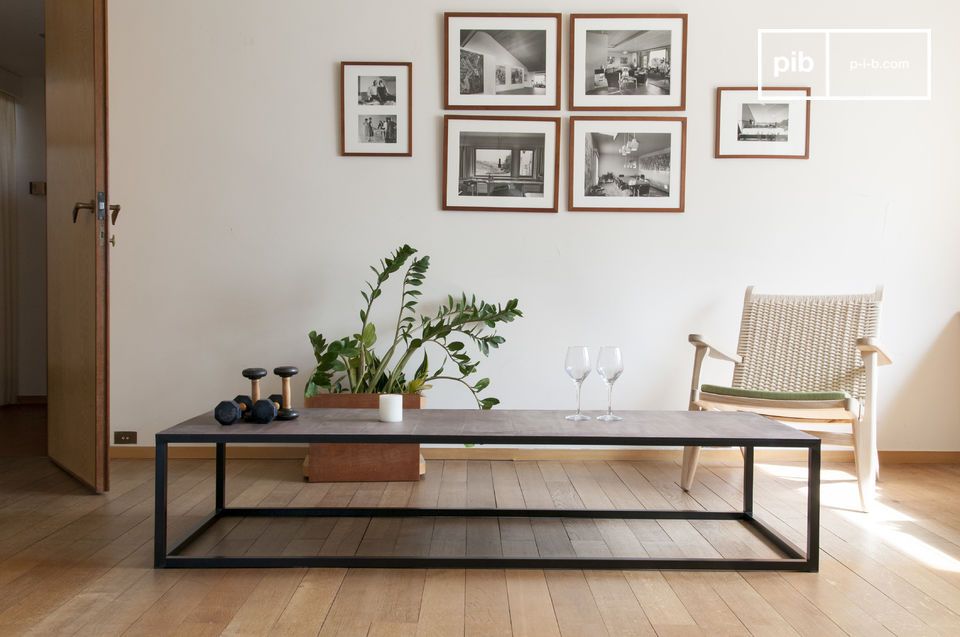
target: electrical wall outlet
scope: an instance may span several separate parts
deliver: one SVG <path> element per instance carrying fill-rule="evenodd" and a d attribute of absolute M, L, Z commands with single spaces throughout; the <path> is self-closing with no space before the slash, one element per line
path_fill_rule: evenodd
<path fill-rule="evenodd" d="M 133 444 L 137 443 L 137 431 L 114 431 L 114 445 Z"/>

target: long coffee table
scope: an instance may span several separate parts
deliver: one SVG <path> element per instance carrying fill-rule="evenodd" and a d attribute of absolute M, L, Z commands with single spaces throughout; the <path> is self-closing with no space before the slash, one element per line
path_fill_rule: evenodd
<path fill-rule="evenodd" d="M 298 420 L 261 425 L 242 423 L 220 427 L 210 414 L 201 415 L 156 434 L 155 568 L 264 567 L 381 567 L 693 569 L 818 571 L 820 446 L 820 439 L 755 414 L 728 412 L 620 412 L 622 422 L 572 422 L 564 419 L 565 412 L 551 411 L 407 410 L 402 423 L 380 423 L 375 410 L 303 409 Z M 743 510 L 739 511 L 664 510 L 530 509 L 352 507 L 328 508 L 227 507 L 225 503 L 226 445 L 233 443 L 280 444 L 315 443 L 398 443 L 617 446 L 672 446 L 742 447 L 744 451 Z M 255 517 L 489 517 L 631 519 L 735 520 L 750 526 L 782 552 L 784 557 L 767 559 L 719 558 L 528 557 L 340 556 L 189 556 L 182 552 L 217 521 L 228 516 Z M 754 516 L 754 449 L 760 447 L 807 448 L 808 476 L 806 550 L 800 549 Z M 169 550 L 167 536 L 168 445 L 178 443 L 213 443 L 216 447 L 215 505 L 212 514 Z"/>

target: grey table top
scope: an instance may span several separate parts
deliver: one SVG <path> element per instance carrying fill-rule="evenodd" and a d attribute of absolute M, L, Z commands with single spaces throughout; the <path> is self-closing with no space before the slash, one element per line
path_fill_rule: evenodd
<path fill-rule="evenodd" d="M 341 442 L 535 444 L 678 446 L 682 445 L 721 446 L 820 447 L 819 439 L 783 424 L 755 414 L 735 412 L 643 411 L 617 411 L 623 421 L 607 422 L 594 420 L 579 422 L 568 421 L 564 417 L 570 411 L 526 410 L 406 410 L 401 423 L 379 423 L 377 410 L 351 409 L 302 409 L 297 420 L 275 422 L 266 425 L 241 422 L 228 426 L 220 426 L 210 413 L 197 416 L 156 434 L 157 442 L 182 443 L 190 442 L 263 443 Z M 584 412 L 595 417 L 601 412 Z"/>

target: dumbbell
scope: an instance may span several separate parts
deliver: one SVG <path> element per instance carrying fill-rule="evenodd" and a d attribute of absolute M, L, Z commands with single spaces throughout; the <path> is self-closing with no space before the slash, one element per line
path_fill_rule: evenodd
<path fill-rule="evenodd" d="M 298 412 L 293 409 L 292 404 L 290 378 L 297 374 L 299 370 L 293 366 L 283 366 L 274 368 L 274 373 L 281 378 L 282 384 L 281 405 L 277 412 L 276 418 L 280 420 L 290 420 L 295 419 L 299 416 Z M 275 395 L 270 397 L 275 398 Z"/>
<path fill-rule="evenodd" d="M 256 404 L 249 396 L 243 395 L 238 395 L 232 400 L 223 401 L 216 406 L 214 412 L 215 417 L 222 425 L 229 425 L 242 419 L 250 417 Z"/>
<path fill-rule="evenodd" d="M 269 399 L 260 399 L 253 405 L 249 419 L 252 422 L 259 424 L 266 424 L 272 422 L 277 416 L 278 412 L 278 408 L 276 403 Z"/>
<path fill-rule="evenodd" d="M 214 418 L 222 425 L 231 425 L 242 418 L 244 410 L 236 400 L 226 400 L 221 402 L 214 408 Z"/>
<path fill-rule="evenodd" d="M 278 413 L 283 404 L 283 398 L 281 394 L 272 394 L 266 399 L 262 399 L 253 404 L 249 419 L 253 422 L 260 424 L 266 424 L 277 418 Z"/>
<path fill-rule="evenodd" d="M 238 395 L 231 401 L 223 401 L 215 407 L 214 414 L 217 421 L 224 425 L 229 425 L 251 415 L 256 402 L 260 400 L 260 380 L 267 375 L 267 370 L 262 368 L 247 368 L 242 371 L 242 375 L 251 381 L 251 395 Z"/>
<path fill-rule="evenodd" d="M 272 421 L 277 417 L 278 409 L 275 403 L 270 400 L 264 399 L 259 400 L 255 403 L 250 403 L 248 397 L 240 396 L 248 402 L 242 403 L 237 400 L 223 401 L 217 405 L 214 411 L 215 418 L 221 425 L 230 425 L 244 418 L 258 424 L 266 424 Z"/>
<path fill-rule="evenodd" d="M 250 412 L 250 420 L 255 423 L 264 424 L 268 423 L 275 419 L 288 420 L 298 418 L 298 413 L 290 407 L 290 378 L 299 371 L 294 367 L 278 367 L 274 371 L 282 380 L 283 394 L 272 394 L 266 399 L 257 400 Z M 286 403 L 283 396 L 287 396 Z"/>
<path fill-rule="evenodd" d="M 260 400 L 260 379 L 264 378 L 267 374 L 267 370 L 263 368 L 247 368 L 242 371 L 242 375 L 251 381 L 251 390 L 250 397 L 253 403 Z"/>

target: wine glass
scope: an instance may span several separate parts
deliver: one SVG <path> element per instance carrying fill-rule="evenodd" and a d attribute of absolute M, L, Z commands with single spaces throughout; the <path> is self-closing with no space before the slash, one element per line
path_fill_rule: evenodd
<path fill-rule="evenodd" d="M 621 352 L 619 347 L 609 346 L 605 346 L 600 349 L 599 355 L 597 361 L 597 371 L 606 384 L 608 389 L 608 406 L 607 413 L 597 417 L 598 420 L 605 421 L 619 421 L 623 418 L 612 413 L 612 393 L 613 385 L 623 372 L 623 365 Z"/>
<path fill-rule="evenodd" d="M 566 372 L 575 383 L 577 387 L 577 410 L 576 414 L 566 416 L 566 420 L 577 421 L 581 421 L 590 420 L 591 417 L 581 414 L 581 402 L 582 384 L 591 371 L 591 366 L 588 348 L 584 346 L 572 346 L 567 349 L 565 361 L 565 368 Z"/>

